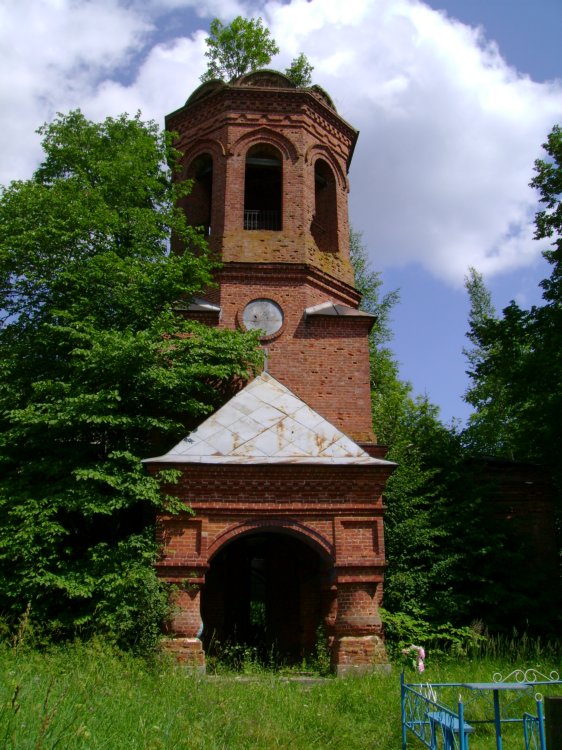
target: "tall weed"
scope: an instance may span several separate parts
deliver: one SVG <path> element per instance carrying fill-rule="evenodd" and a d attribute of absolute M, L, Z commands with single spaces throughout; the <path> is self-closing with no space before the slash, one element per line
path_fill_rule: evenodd
<path fill-rule="evenodd" d="M 308 680 L 264 671 L 236 676 L 197 677 L 163 657 L 149 661 L 124 653 L 101 640 L 38 651 L 6 642 L 0 646 L 0 747 L 7 750 L 241 750 L 270 750 L 275 747 L 290 750 L 395 750 L 401 746 L 399 670 L 349 679 Z M 544 672 L 558 666 L 560 652 L 553 650 L 553 660 L 546 656 L 545 645 L 520 638 L 492 643 L 493 654 L 438 658 L 429 651 L 423 679 L 432 683 L 445 682 L 489 681 L 497 670 L 506 674 L 515 667 L 541 667 Z M 493 748 L 489 733 L 480 730 L 471 737 L 472 750 Z M 520 746 L 503 743 L 506 750 Z M 413 672 L 407 676 L 414 682 L 418 679 Z"/>

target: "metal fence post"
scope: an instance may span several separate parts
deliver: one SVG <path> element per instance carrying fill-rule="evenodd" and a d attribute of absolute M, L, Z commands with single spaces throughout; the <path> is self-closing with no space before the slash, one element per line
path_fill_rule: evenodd
<path fill-rule="evenodd" d="M 407 741 L 406 734 L 407 736 L 406 720 L 405 697 L 405 689 L 404 685 L 405 681 L 404 676 L 404 672 L 401 672 L 400 676 L 401 694 L 401 716 L 402 728 L 402 750 L 406 750 L 407 746 Z"/>

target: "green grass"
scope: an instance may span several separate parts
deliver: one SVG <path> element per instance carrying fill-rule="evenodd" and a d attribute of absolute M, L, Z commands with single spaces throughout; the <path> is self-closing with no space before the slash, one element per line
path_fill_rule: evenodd
<path fill-rule="evenodd" d="M 8 750 L 74 750 L 103 748 L 109 750 L 242 750 L 302 749 L 401 750 L 399 668 L 388 674 L 346 679 L 329 679 L 318 684 L 301 684 L 264 671 L 250 676 L 225 676 L 197 678 L 166 660 L 148 662 L 116 651 L 99 643 L 52 649 L 46 652 L 0 647 L 0 748 Z M 433 664 L 430 656 L 423 679 L 431 682 L 489 680 L 496 671 L 507 673 L 513 666 L 537 667 L 544 671 L 559 667 L 559 661 L 552 652 L 547 657 L 541 647 L 539 660 L 528 647 L 523 661 L 521 652 L 508 659 L 504 656 L 480 656 Z M 495 746 L 492 734 L 481 729 L 471 737 L 470 750 L 486 750 Z M 524 746 L 507 734 L 504 741 L 505 750 Z M 407 744 L 413 750 L 422 747 L 413 737 Z M 412 681 L 418 680 L 412 671 Z"/>

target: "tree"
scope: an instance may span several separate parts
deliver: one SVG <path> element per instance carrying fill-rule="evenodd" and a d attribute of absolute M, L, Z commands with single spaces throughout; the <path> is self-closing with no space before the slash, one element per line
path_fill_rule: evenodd
<path fill-rule="evenodd" d="M 307 87 L 311 85 L 313 67 L 303 53 L 300 53 L 291 63 L 291 65 L 285 71 L 286 76 L 298 87 Z"/>
<path fill-rule="evenodd" d="M 526 319 L 526 332 L 531 342 L 531 352 L 523 378 L 532 378 L 533 396 L 531 404 L 521 409 L 528 427 L 533 422 L 535 438 L 531 449 L 535 455 L 545 460 L 555 474 L 559 488 L 562 492 L 562 469 L 560 465 L 560 457 L 562 449 L 562 128 L 556 124 L 543 145 L 549 159 L 539 159 L 534 163 L 536 175 L 530 184 L 540 192 L 540 201 L 544 207 L 537 213 L 535 223 L 535 240 L 552 239 L 552 249 L 544 250 L 544 256 L 552 267 L 550 277 L 542 281 L 544 306 L 532 308 Z"/>
<path fill-rule="evenodd" d="M 487 328 L 494 326 L 498 319 L 489 290 L 485 286 L 483 276 L 471 267 L 464 282 L 470 299 L 469 326 L 467 336 L 473 347 L 463 349 L 469 368 L 467 372 L 472 382 L 465 395 L 465 400 L 475 408 L 475 412 L 470 415 L 464 435 L 465 442 L 472 452 L 494 456 L 513 457 L 514 451 L 513 439 L 514 433 L 509 405 L 509 396 L 506 390 L 506 384 L 500 379 L 491 376 L 485 379 L 479 378 L 478 373 L 493 354 L 495 342 L 491 341 L 485 343 L 482 334 Z"/>
<path fill-rule="evenodd" d="M 188 187 L 172 180 L 173 151 L 155 124 L 124 116 L 95 124 L 75 110 L 40 128 L 46 158 L 30 180 L 11 184 L 0 192 L 0 307 L 4 314 L 0 330 L 0 612 L 16 617 L 29 602 L 34 622 L 62 636 L 96 631 L 110 633 L 121 643 L 143 645 L 155 637 L 166 602 L 152 567 L 155 553 L 151 523 L 156 508 L 178 509 L 175 498 L 160 496 L 160 481 L 174 479 L 174 473 L 164 472 L 155 480 L 142 469 L 141 458 L 156 455 L 182 437 L 191 425 L 223 401 L 233 380 L 246 378 L 259 361 L 255 337 L 231 331 L 210 329 L 184 320 L 176 312 L 176 300 L 189 297 L 211 283 L 214 266 L 201 235 L 190 227 L 175 203 Z M 171 232 L 181 253 L 169 251 Z"/>
<path fill-rule="evenodd" d="M 355 272 L 356 286 L 363 296 L 361 308 L 377 316 L 370 338 L 373 427 L 380 442 L 389 448 L 387 458 L 398 463 L 385 488 L 385 542 L 388 566 L 385 575 L 384 608 L 393 615 L 399 613 L 427 634 L 442 627 L 466 625 L 476 619 L 484 619 L 490 627 L 497 629 L 503 625 L 493 612 L 505 613 L 512 625 L 515 598 L 508 579 L 502 583 L 502 572 L 511 572 L 513 559 L 505 550 L 506 532 L 498 526 L 485 486 L 477 482 L 478 468 L 469 461 L 462 435 L 456 427 L 443 425 L 439 419 L 438 409 L 425 398 L 413 396 L 411 385 L 400 379 L 398 365 L 389 346 L 391 338 L 390 314 L 398 299 L 398 291 L 381 295 L 382 280 L 380 274 L 372 271 L 359 233 L 352 232 L 350 237 L 351 259 Z M 480 277 L 475 272 L 471 278 L 474 318 L 486 318 L 491 312 L 489 297 Z M 392 619 L 394 629 L 402 620 Z M 501 602 L 499 610 L 490 605 Z"/>
<path fill-rule="evenodd" d="M 399 292 L 395 290 L 382 295 L 383 281 L 380 272 L 372 271 L 366 249 L 363 244 L 361 233 L 351 230 L 350 235 L 350 259 L 354 269 L 356 289 L 362 294 L 361 309 L 375 316 L 375 321 L 370 334 L 370 355 L 371 391 L 374 429 L 380 442 L 392 446 L 405 406 L 409 401 L 411 391 L 411 385 L 400 380 L 399 375 L 399 367 L 388 344 L 392 338 L 390 319 L 392 310 L 399 300 Z"/>
<path fill-rule="evenodd" d="M 469 337 L 475 346 L 470 372 L 472 383 L 466 398 L 476 409 L 464 437 L 470 449 L 541 465 L 547 479 L 553 479 L 558 499 L 558 513 L 562 510 L 562 472 L 560 461 L 562 446 L 562 155 L 562 130 L 555 125 L 543 146 L 548 158 L 535 161 L 535 176 L 530 184 L 538 190 L 543 208 L 537 212 L 535 220 L 535 236 L 536 240 L 553 239 L 552 248 L 543 252 L 551 267 L 550 277 L 542 281 L 543 303 L 525 310 L 512 300 L 499 317 L 488 314 L 471 318 Z M 558 618 L 559 581 L 551 575 L 551 580 L 537 590 L 536 581 L 527 582 L 527 599 L 525 610 L 531 612 L 531 606 L 542 607 L 533 625 L 544 621 L 544 597 L 549 596 L 548 609 Z M 470 289 L 472 306 L 474 295 Z"/>
<path fill-rule="evenodd" d="M 541 282 L 544 303 L 525 311 L 512 301 L 499 318 L 489 316 L 471 323 L 470 338 L 478 348 L 479 355 L 471 370 L 472 385 L 466 397 L 477 411 L 473 421 L 479 427 L 479 434 L 496 432 L 496 441 L 502 453 L 517 459 L 534 461 L 548 465 L 562 487 L 559 458 L 562 448 L 562 141 L 562 130 L 556 125 L 543 145 L 549 158 L 535 161 L 536 175 L 530 184 L 539 190 L 541 202 L 545 207 L 536 214 L 535 239 L 554 238 L 553 248 L 545 251 L 544 256 L 551 265 L 551 276 Z"/>
<path fill-rule="evenodd" d="M 264 27 L 261 18 L 253 19 L 248 19 L 238 16 L 230 24 L 225 26 L 219 19 L 215 18 L 210 24 L 210 34 L 206 41 L 208 49 L 204 55 L 209 59 L 207 70 L 201 77 L 202 82 L 218 79 L 230 81 L 239 77 L 244 74 L 267 66 L 274 55 L 278 54 L 279 48 L 272 38 L 268 29 Z"/>
<path fill-rule="evenodd" d="M 387 458 L 399 464 L 384 489 L 387 508 L 385 519 L 385 538 L 388 566 L 385 576 L 385 607 L 392 612 L 403 612 L 419 618 L 439 617 L 439 607 L 430 608 L 439 598 L 438 591 L 451 586 L 445 573 L 446 564 L 439 557 L 440 542 L 446 534 L 438 518 L 443 489 L 438 479 L 440 465 L 428 460 L 430 436 L 447 432 L 438 419 L 438 410 L 425 399 L 413 399 L 411 385 L 399 378 L 399 367 L 389 346 L 392 337 L 390 315 L 399 298 L 398 290 L 381 295 L 382 281 L 380 273 L 371 270 L 367 253 L 359 233 L 352 231 L 350 235 L 350 257 L 355 273 L 355 284 L 362 296 L 361 309 L 376 316 L 370 338 L 371 391 L 373 414 L 373 428 L 380 443 L 389 447 Z"/>

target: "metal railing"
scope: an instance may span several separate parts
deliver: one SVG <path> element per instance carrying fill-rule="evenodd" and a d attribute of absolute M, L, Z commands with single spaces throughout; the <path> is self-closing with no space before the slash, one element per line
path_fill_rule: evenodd
<path fill-rule="evenodd" d="M 281 215 L 279 211 L 269 210 L 244 210 L 244 230 L 270 230 L 277 231 L 281 230 Z"/>
<path fill-rule="evenodd" d="M 468 750 L 468 734 L 474 729 L 464 720 L 464 707 L 461 701 L 457 704 L 456 711 L 438 702 L 436 693 L 431 685 L 412 685 L 406 684 L 402 673 L 401 680 L 402 746 L 403 750 L 407 749 L 407 734 L 408 730 L 412 733 L 430 750 Z"/>
<path fill-rule="evenodd" d="M 502 728 L 520 726 L 523 730 L 525 750 L 550 750 L 548 739 L 548 711 L 546 721 L 542 694 L 536 691 L 536 687 L 550 687 L 562 685 L 557 671 L 546 676 L 532 669 L 524 671 L 516 670 L 509 675 L 510 681 L 504 680 L 497 672 L 492 683 L 456 683 L 408 684 L 401 674 L 402 750 L 406 750 L 408 733 L 412 733 L 428 750 L 469 750 L 469 737 L 481 724 L 493 724 L 497 750 L 502 748 Z M 482 718 L 482 708 L 489 706 L 492 693 L 494 717 Z M 515 696 L 500 706 L 499 693 Z M 461 698 L 461 691 L 471 693 L 466 704 Z M 527 710 L 519 703 L 522 698 L 526 704 Z M 552 702 L 561 698 L 546 697 Z"/>
<path fill-rule="evenodd" d="M 544 720 L 541 701 L 537 701 L 537 717 L 527 712 L 523 713 L 523 721 L 525 745 L 525 750 L 541 750 L 546 747 Z"/>

